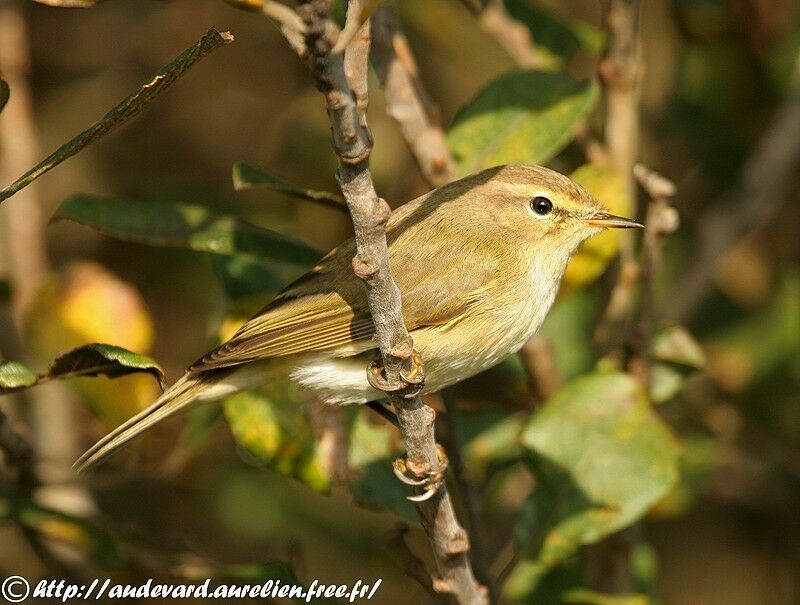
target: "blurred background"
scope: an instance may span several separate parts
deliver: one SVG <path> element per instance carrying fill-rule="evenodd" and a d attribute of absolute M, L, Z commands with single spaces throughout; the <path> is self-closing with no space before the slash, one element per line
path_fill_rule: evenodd
<path fill-rule="evenodd" d="M 109 342 L 158 359 L 170 381 L 278 289 L 277 283 L 255 288 L 213 255 L 110 237 L 73 220 L 47 221 L 74 194 L 203 206 L 296 238 L 321 251 L 350 235 L 347 214 L 264 188 L 235 192 L 231 166 L 241 161 L 306 188 L 338 192 L 327 115 L 306 69 L 268 19 L 217 0 L 106 1 L 86 10 L 8 1 L 1 2 L 0 71 L 12 90 L 9 104 L 0 116 L 3 187 L 106 112 L 211 27 L 234 33 L 236 42 L 213 52 L 135 118 L 0 205 L 0 350 L 4 359 L 19 359 L 40 372 L 62 351 L 90 342 Z M 638 592 L 663 605 L 788 605 L 800 602 L 800 177 L 797 146 L 800 94 L 792 80 L 800 48 L 800 5 L 790 0 L 648 0 L 641 8 L 640 161 L 674 181 L 680 228 L 666 240 L 654 287 L 658 318 L 679 322 L 698 344 L 703 366 L 665 379 L 679 381 L 654 409 L 680 444 L 680 478 L 626 535 Z M 327 419 L 298 424 L 290 411 L 275 419 L 247 398 L 218 409 L 202 409 L 155 432 L 97 472 L 79 479 L 68 470 L 72 460 L 99 436 L 154 399 L 158 388 L 150 376 L 136 375 L 53 383 L 2 398 L 0 407 L 19 432 L 35 444 L 37 477 L 25 490 L 12 464 L 0 479 L 0 574 L 38 577 L 110 577 L 132 583 L 149 577 L 252 578 L 281 574 L 338 583 L 383 578 L 378 603 L 435 602 L 404 570 L 398 538 L 425 559 L 428 547 L 398 484 L 382 474 L 357 499 L 314 459 L 300 456 Z M 535 481 L 506 435 L 509 417 L 525 417 L 542 394 L 517 358 L 453 391 L 461 410 L 465 461 L 480 503 L 482 565 L 496 576 L 507 563 L 519 512 Z M 445 129 L 477 93 L 517 64 L 460 1 L 398 1 L 398 16 Z M 528 19 L 541 52 L 577 78 L 593 77 L 605 42 L 602 6 L 589 0 L 508 1 L 509 13 Z M 560 298 L 544 330 L 563 380 L 589 372 L 606 352 L 592 337 L 620 269 L 610 259 L 604 274 Z M 376 141 L 371 165 L 378 192 L 395 206 L 429 190 L 397 127 L 386 114 L 383 92 L 371 76 L 369 121 Z M 359 436 L 350 457 L 382 461 L 400 445 L 396 434 L 367 412 L 351 411 L 346 422 Z M 581 164 L 586 148 L 579 135 L 547 163 L 567 174 Z M 766 146 L 785 168 L 776 172 L 752 164 Z M 601 106 L 586 118 L 585 133 L 603 128 Z M 279 276 L 287 281 L 303 271 L 291 266 Z M 641 192 L 638 215 L 644 219 L 647 196 Z M 291 401 L 291 395 L 270 393 L 271 401 Z M 404 518 L 411 526 L 406 535 L 396 525 Z M 270 449 L 269 430 L 283 446 Z M 249 436 L 248 426 L 268 433 Z"/>

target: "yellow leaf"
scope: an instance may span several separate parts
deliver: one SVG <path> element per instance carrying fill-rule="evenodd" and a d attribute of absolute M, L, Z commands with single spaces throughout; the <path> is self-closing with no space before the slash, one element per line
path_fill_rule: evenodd
<path fill-rule="evenodd" d="M 96 342 L 113 344 L 146 355 L 152 346 L 154 330 L 151 315 L 138 291 L 131 285 L 121 280 L 101 265 L 90 262 L 77 262 L 69 265 L 64 272 L 53 276 L 45 283 L 37 294 L 26 322 L 26 330 L 32 351 L 40 363 L 48 364 L 61 353 L 85 344 Z M 76 379 L 69 384 L 91 403 L 97 415 L 106 426 L 114 427 L 150 404 L 158 396 L 158 388 L 150 376 L 131 375 L 111 380 L 103 377 Z"/>
<path fill-rule="evenodd" d="M 568 266 L 559 295 L 562 299 L 574 291 L 595 281 L 604 271 L 618 251 L 621 234 L 620 230 L 610 229 L 584 242 Z M 584 187 L 613 214 L 630 216 L 633 205 L 626 191 L 624 179 L 618 171 L 609 166 L 587 164 L 580 167 L 572 173 L 571 178 Z"/>

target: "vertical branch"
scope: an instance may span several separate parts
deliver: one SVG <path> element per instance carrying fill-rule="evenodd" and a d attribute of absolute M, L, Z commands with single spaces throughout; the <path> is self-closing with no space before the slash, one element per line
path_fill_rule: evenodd
<path fill-rule="evenodd" d="M 678 228 L 679 220 L 677 212 L 671 205 L 670 200 L 675 194 L 675 186 L 672 182 L 641 164 L 634 166 L 634 176 L 651 198 L 647 208 L 640 274 L 641 292 L 638 311 L 638 319 L 633 331 L 631 344 L 632 356 L 629 362 L 629 369 L 646 388 L 650 385 L 650 368 L 649 347 L 657 314 L 654 292 L 654 282 L 661 260 L 662 249 L 665 238 Z"/>
<path fill-rule="evenodd" d="M 12 3 L 4 3 L 0 8 L 0 72 L 9 85 L 11 96 L 7 105 L 0 115 L 0 175 L 2 182 L 10 182 L 38 161 L 38 153 L 32 114 L 32 103 L 28 80 L 30 65 L 29 49 L 26 24 L 18 8 Z M 34 184 L 18 193 L 18 199 L 6 205 L 4 213 L 4 230 L 1 239 L 8 265 L 7 270 L 14 285 L 13 311 L 15 323 L 19 326 L 23 316 L 36 290 L 49 269 L 44 236 L 44 225 L 37 185 Z"/>
<path fill-rule="evenodd" d="M 553 346 L 549 339 L 541 334 L 536 334 L 528 340 L 519 352 L 527 369 L 537 397 L 539 401 L 544 402 L 564 385 L 564 378 L 560 372 L 556 362 Z"/>
<path fill-rule="evenodd" d="M 605 0 L 605 20 L 609 38 L 606 53 L 599 66 L 599 74 L 604 85 L 606 110 L 605 123 L 605 145 L 608 160 L 624 178 L 626 192 L 630 200 L 635 200 L 637 191 L 633 171 L 638 153 L 640 84 L 642 71 L 639 35 L 640 0 Z M 583 548 L 584 568 L 589 584 L 594 589 L 615 594 L 627 593 L 632 589 L 631 554 L 638 528 L 634 526 L 611 535 L 599 542 Z M 625 333 L 623 328 L 631 313 L 641 273 L 641 266 L 635 257 L 634 235 L 623 233 L 620 242 L 620 269 L 607 305 L 595 332 L 595 339 L 607 349 L 625 342 Z M 640 349 L 645 352 L 650 342 L 639 342 Z M 650 311 L 642 315 L 642 322 L 650 321 Z"/>
<path fill-rule="evenodd" d="M 420 168 L 423 176 L 430 186 L 437 187 L 448 183 L 456 178 L 455 164 L 447 146 L 444 132 L 439 121 L 438 111 L 432 103 L 420 80 L 416 62 L 406 38 L 398 28 L 393 9 L 390 5 L 382 5 L 372 17 L 372 50 L 371 59 L 379 80 L 385 91 L 387 111 L 399 126 L 402 134 Z"/>
<path fill-rule="evenodd" d="M 0 114 L 0 172 L 3 182 L 10 182 L 38 161 L 38 153 L 29 83 L 30 55 L 26 23 L 16 2 L 5 2 L 0 5 L 0 69 L 11 90 L 9 102 Z M 15 325 L 19 334 L 22 330 L 22 322 L 32 298 L 50 269 L 46 248 L 44 223 L 38 191 L 38 184 L 34 183 L 18 192 L 16 198 L 3 205 L 3 231 L 0 235 L 0 257 L 6 258 L 14 292 L 12 304 Z M 64 385 L 53 383 L 25 394 L 31 402 L 36 449 L 39 457 L 55 464 L 59 478 L 71 472 L 68 461 L 74 459 L 79 450 L 72 395 Z M 22 355 L 22 351 L 13 350 L 14 355 Z"/>
<path fill-rule="evenodd" d="M 609 40 L 606 53 L 599 66 L 599 74 L 604 85 L 606 110 L 605 125 L 605 145 L 608 159 L 624 178 L 626 192 L 631 200 L 636 200 L 636 190 L 633 174 L 633 168 L 638 154 L 640 81 L 642 72 L 639 35 L 640 0 L 607 0 L 605 7 L 605 19 Z M 621 268 L 607 306 L 595 334 L 597 341 L 607 346 L 619 334 L 634 301 L 634 287 L 638 277 L 638 268 L 634 256 L 634 233 L 624 233 L 620 240 L 620 256 Z"/>
<path fill-rule="evenodd" d="M 609 39 L 606 53 L 599 66 L 599 72 L 604 85 L 606 109 L 605 128 L 605 141 L 610 162 L 626 179 L 627 194 L 633 199 L 636 192 L 633 177 L 633 168 L 638 154 L 640 81 L 642 72 L 639 39 L 639 0 L 609 0 L 606 10 L 605 18 Z"/>
<path fill-rule="evenodd" d="M 407 453 L 407 464 L 410 471 L 422 479 L 441 472 L 433 431 L 435 412 L 423 404 L 419 395 L 422 379 L 421 362 L 413 349 L 413 342 L 403 322 L 400 294 L 390 272 L 385 228 L 390 212 L 389 205 L 376 194 L 369 169 L 372 140 L 365 119 L 367 54 L 369 43 L 368 30 L 359 33 L 345 51 L 345 57 L 333 52 L 335 41 L 330 27 L 329 2 L 325 0 L 302 0 L 297 9 L 305 25 L 305 39 L 311 71 L 317 87 L 324 96 L 332 129 L 333 147 L 339 161 L 337 177 L 349 208 L 355 232 L 356 255 L 353 261 L 354 272 L 364 281 L 382 359 L 371 364 L 368 375 L 372 384 L 386 392 L 396 409 Z M 439 575 L 433 582 L 437 591 L 451 594 L 461 603 L 485 603 L 485 594 L 475 579 L 470 565 L 468 536 L 456 518 L 446 486 L 442 483 L 430 499 L 417 503 L 422 524 L 432 543 Z M 348 7 L 348 19 L 362 12 L 357 0 L 352 0 Z"/>

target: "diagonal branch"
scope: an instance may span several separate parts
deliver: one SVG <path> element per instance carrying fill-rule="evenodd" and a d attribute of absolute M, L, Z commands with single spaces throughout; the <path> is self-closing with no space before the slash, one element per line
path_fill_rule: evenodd
<path fill-rule="evenodd" d="M 413 343 L 403 322 L 400 293 L 391 275 L 385 231 L 390 211 L 388 204 L 376 195 L 369 167 L 372 139 L 365 120 L 367 55 L 369 47 L 369 32 L 365 27 L 345 51 L 344 57 L 331 51 L 336 43 L 330 27 L 330 3 L 325 0 L 306 0 L 299 2 L 298 12 L 306 25 L 305 39 L 310 67 L 317 87 L 324 94 L 331 124 L 334 150 L 339 160 L 337 176 L 353 221 L 357 251 L 353 263 L 355 273 L 364 280 L 382 359 L 380 363 L 371 365 L 372 382 L 385 390 L 396 409 L 407 452 L 408 467 L 416 476 L 423 477 L 441 471 L 433 431 L 435 413 L 422 402 L 418 394 L 422 365 L 413 350 Z M 461 603 L 485 603 L 485 593 L 476 581 L 470 566 L 468 536 L 457 521 L 447 488 L 442 484 L 433 496 L 417 505 L 423 526 L 433 545 L 439 576 L 433 584 L 438 591 L 451 594 Z M 348 8 L 348 18 L 360 13 L 360 7 Z M 351 7 L 359 0 L 351 0 Z"/>
<path fill-rule="evenodd" d="M 455 164 L 447 146 L 445 135 L 440 123 L 437 109 L 430 100 L 420 80 L 416 63 L 407 40 L 398 27 L 393 8 L 383 4 L 372 17 L 372 44 L 371 61 L 380 82 L 385 91 L 387 112 L 399 126 L 402 134 L 420 168 L 423 176 L 430 186 L 437 187 L 448 183 L 456 178 Z"/>

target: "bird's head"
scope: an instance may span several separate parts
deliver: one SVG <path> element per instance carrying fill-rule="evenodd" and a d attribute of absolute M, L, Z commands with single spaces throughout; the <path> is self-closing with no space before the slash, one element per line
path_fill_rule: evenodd
<path fill-rule="evenodd" d="M 571 254 L 582 241 L 608 228 L 641 228 L 642 224 L 630 219 L 613 215 L 585 189 L 567 177 L 557 172 L 540 166 L 508 165 L 495 170 L 494 174 L 479 187 L 488 198 L 491 217 L 498 226 L 508 231 L 508 236 L 518 241 L 524 241 L 553 250 L 564 249 Z"/>

